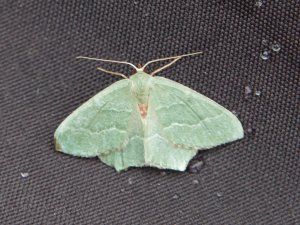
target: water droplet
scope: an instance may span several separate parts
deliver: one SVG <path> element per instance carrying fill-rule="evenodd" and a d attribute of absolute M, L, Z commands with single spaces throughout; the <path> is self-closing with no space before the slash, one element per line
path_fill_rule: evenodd
<path fill-rule="evenodd" d="M 133 180 L 130 176 L 128 179 L 128 181 L 129 185 L 133 184 Z"/>
<path fill-rule="evenodd" d="M 222 197 L 223 195 L 223 193 L 222 192 L 218 192 L 216 193 L 217 197 Z"/>
<path fill-rule="evenodd" d="M 195 185 L 198 185 L 199 183 L 200 182 L 196 179 L 195 179 L 191 182 Z"/>
<path fill-rule="evenodd" d="M 22 178 L 25 178 L 29 176 L 29 173 L 26 172 L 22 172 L 21 175 Z"/>
<path fill-rule="evenodd" d="M 237 112 L 234 110 L 232 110 L 232 113 L 236 116 L 238 116 L 238 112 Z"/>
<path fill-rule="evenodd" d="M 255 93 L 256 96 L 260 96 L 261 95 L 261 91 L 257 90 Z"/>
<path fill-rule="evenodd" d="M 250 87 L 248 86 L 246 86 L 245 89 L 245 94 L 247 95 L 251 94 L 252 91 Z"/>
<path fill-rule="evenodd" d="M 260 56 L 263 60 L 267 60 L 269 57 L 269 52 L 267 51 L 263 51 Z"/>
<path fill-rule="evenodd" d="M 199 173 L 201 169 L 202 169 L 204 164 L 203 161 L 201 161 L 195 160 L 191 162 L 189 166 L 189 171 L 192 173 Z"/>
<path fill-rule="evenodd" d="M 255 129 L 251 128 L 247 128 L 246 132 L 248 136 L 252 136 L 255 135 Z"/>
<path fill-rule="evenodd" d="M 262 6 L 263 2 L 260 0 L 258 0 L 255 4 L 255 6 L 260 7 Z"/>
<path fill-rule="evenodd" d="M 263 45 L 267 45 L 268 41 L 265 39 L 263 39 L 262 42 Z"/>
<path fill-rule="evenodd" d="M 281 47 L 278 43 L 274 43 L 271 47 L 273 51 L 278 52 L 280 51 Z"/>
<path fill-rule="evenodd" d="M 139 3 L 137 2 L 139 1 L 135 0 L 132 2 L 136 5 Z"/>
<path fill-rule="evenodd" d="M 175 199 L 179 199 L 181 197 L 177 194 L 176 194 L 171 198 Z"/>
<path fill-rule="evenodd" d="M 125 192 L 125 189 L 123 188 L 122 187 L 121 192 Z"/>
<path fill-rule="evenodd" d="M 249 134 L 253 132 L 253 129 L 252 128 L 248 128 L 247 130 L 247 134 L 248 132 Z"/>
<path fill-rule="evenodd" d="M 163 170 L 160 174 L 160 175 L 165 176 L 166 174 L 165 170 L 164 172 Z"/>

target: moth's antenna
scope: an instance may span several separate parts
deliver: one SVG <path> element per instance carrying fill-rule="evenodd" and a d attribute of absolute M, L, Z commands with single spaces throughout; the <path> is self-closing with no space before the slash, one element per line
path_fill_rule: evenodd
<path fill-rule="evenodd" d="M 103 68 L 99 67 L 97 67 L 97 70 L 99 70 L 113 75 L 120 76 L 126 79 L 129 79 L 127 76 L 121 73 L 107 70 Z"/>
<path fill-rule="evenodd" d="M 122 64 L 126 64 L 131 66 L 136 70 L 138 70 L 138 68 L 134 65 L 131 63 L 124 61 L 111 60 L 105 59 L 91 58 L 89 57 L 79 56 L 75 58 L 80 59 L 84 59 L 93 60 L 105 62 L 117 63 Z"/>
<path fill-rule="evenodd" d="M 102 59 L 87 57 L 83 56 L 79 56 L 75 58 L 80 59 L 85 59 L 98 61 L 105 62 L 116 63 L 120 64 L 124 64 L 128 65 L 132 67 L 137 71 L 141 70 L 139 69 L 134 65 L 131 63 L 124 61 L 110 60 L 106 59 Z M 107 73 L 123 77 L 124 78 L 128 79 L 129 78 L 125 75 L 121 73 L 117 72 L 110 71 L 102 68 L 100 67 L 97 68 L 97 69 Z"/>
<path fill-rule="evenodd" d="M 170 66 L 183 57 L 177 57 L 179 58 L 175 58 L 174 60 L 160 68 L 157 69 L 150 74 L 151 76 L 155 76 L 153 75 L 161 71 Z"/>
<path fill-rule="evenodd" d="M 194 52 L 196 53 L 182 54 L 184 55 L 174 56 L 163 58 L 152 60 L 146 63 L 141 69 L 142 70 L 146 69 L 144 68 L 146 67 L 150 64 L 154 62 L 157 62 L 166 60 L 175 59 L 172 61 L 168 64 L 156 70 L 150 74 L 152 76 L 157 73 L 166 68 L 170 66 L 180 59 L 184 57 L 189 56 L 195 55 L 203 53 L 204 52 Z"/>

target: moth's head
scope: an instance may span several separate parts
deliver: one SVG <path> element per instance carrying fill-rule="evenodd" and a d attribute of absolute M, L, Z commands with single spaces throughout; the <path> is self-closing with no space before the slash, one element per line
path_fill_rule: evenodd
<path fill-rule="evenodd" d="M 144 66 L 143 65 L 139 63 L 139 65 L 138 63 L 135 69 L 134 67 L 135 71 L 134 74 L 131 75 L 131 77 L 138 74 L 142 76 L 143 75 L 149 75 L 147 76 L 151 75 L 147 73 Z"/>
<path fill-rule="evenodd" d="M 142 71 L 138 71 L 132 75 L 131 75 L 129 79 L 133 81 L 142 81 L 140 82 L 147 81 L 151 76 L 149 74 L 141 70 Z"/>

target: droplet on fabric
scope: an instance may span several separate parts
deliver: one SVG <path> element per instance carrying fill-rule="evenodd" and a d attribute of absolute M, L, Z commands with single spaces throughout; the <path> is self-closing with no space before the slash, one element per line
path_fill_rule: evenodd
<path fill-rule="evenodd" d="M 223 195 L 223 193 L 222 192 L 218 192 L 216 193 L 217 197 L 222 197 Z"/>
<path fill-rule="evenodd" d="M 261 0 L 257 0 L 259 1 L 256 1 L 255 6 L 260 7 L 262 6 L 263 2 Z"/>
<path fill-rule="evenodd" d="M 263 60 L 265 60 L 269 59 L 269 52 L 267 51 L 263 51 L 260 56 Z"/>
<path fill-rule="evenodd" d="M 262 42 L 263 45 L 267 45 L 268 43 L 269 42 L 265 39 L 263 39 Z"/>
<path fill-rule="evenodd" d="M 251 134 L 253 131 L 253 129 L 251 128 L 247 128 L 247 133 Z"/>
<path fill-rule="evenodd" d="M 159 173 L 161 174 L 159 175 L 165 176 L 167 174 L 165 173 L 167 172 L 163 171 Z"/>
<path fill-rule="evenodd" d="M 189 171 L 192 173 L 199 173 L 201 169 L 202 169 L 204 164 L 203 161 L 199 160 L 201 161 L 197 160 L 194 160 L 194 162 L 193 160 L 189 166 Z"/>
<path fill-rule="evenodd" d="M 248 86 L 246 86 L 245 89 L 245 95 L 248 95 L 252 93 L 252 91 L 250 87 Z"/>
<path fill-rule="evenodd" d="M 29 173 L 26 172 L 22 172 L 21 175 L 22 178 L 25 178 L 29 176 Z"/>
<path fill-rule="evenodd" d="M 128 181 L 129 185 L 133 184 L 133 180 L 130 176 L 128 179 Z"/>
<path fill-rule="evenodd" d="M 255 93 L 256 96 L 260 96 L 261 95 L 261 91 L 257 90 Z"/>
<path fill-rule="evenodd" d="M 175 196 L 174 194 L 172 198 L 175 199 L 179 199 L 181 197 L 177 194 L 175 194 Z"/>
<path fill-rule="evenodd" d="M 199 183 L 200 182 L 196 179 L 195 179 L 191 182 L 195 185 L 198 185 Z"/>
<path fill-rule="evenodd" d="M 238 116 L 238 112 L 234 110 L 232 110 L 232 113 L 236 116 Z"/>
<path fill-rule="evenodd" d="M 273 51 L 278 52 L 280 51 L 281 47 L 278 43 L 274 43 L 274 45 L 273 43 L 271 47 Z"/>

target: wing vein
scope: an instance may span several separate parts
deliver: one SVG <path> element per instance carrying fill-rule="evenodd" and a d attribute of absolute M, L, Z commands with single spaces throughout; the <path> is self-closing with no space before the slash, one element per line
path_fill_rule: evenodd
<path fill-rule="evenodd" d="M 223 113 L 219 113 L 221 114 L 218 114 L 214 116 L 205 118 L 199 121 L 198 123 L 194 124 L 179 123 L 175 122 L 171 123 L 169 126 L 165 127 L 164 128 L 164 129 L 168 129 L 173 126 L 175 125 L 176 127 L 176 125 L 179 126 L 187 126 L 191 128 L 197 127 L 198 126 L 204 122 L 204 121 L 219 118 L 217 117 L 223 116 Z"/>
<path fill-rule="evenodd" d="M 186 103 L 186 105 L 195 116 L 200 120 L 199 123 L 202 123 L 210 135 L 208 135 L 208 139 L 209 139 L 211 143 L 212 141 L 211 137 L 213 133 L 211 129 L 206 125 L 207 124 L 202 122 L 207 118 L 203 118 L 200 116 L 199 115 L 191 106 L 189 103 L 185 102 L 185 100 L 177 95 L 176 94 L 177 98 L 178 98 L 182 101 Z"/>

